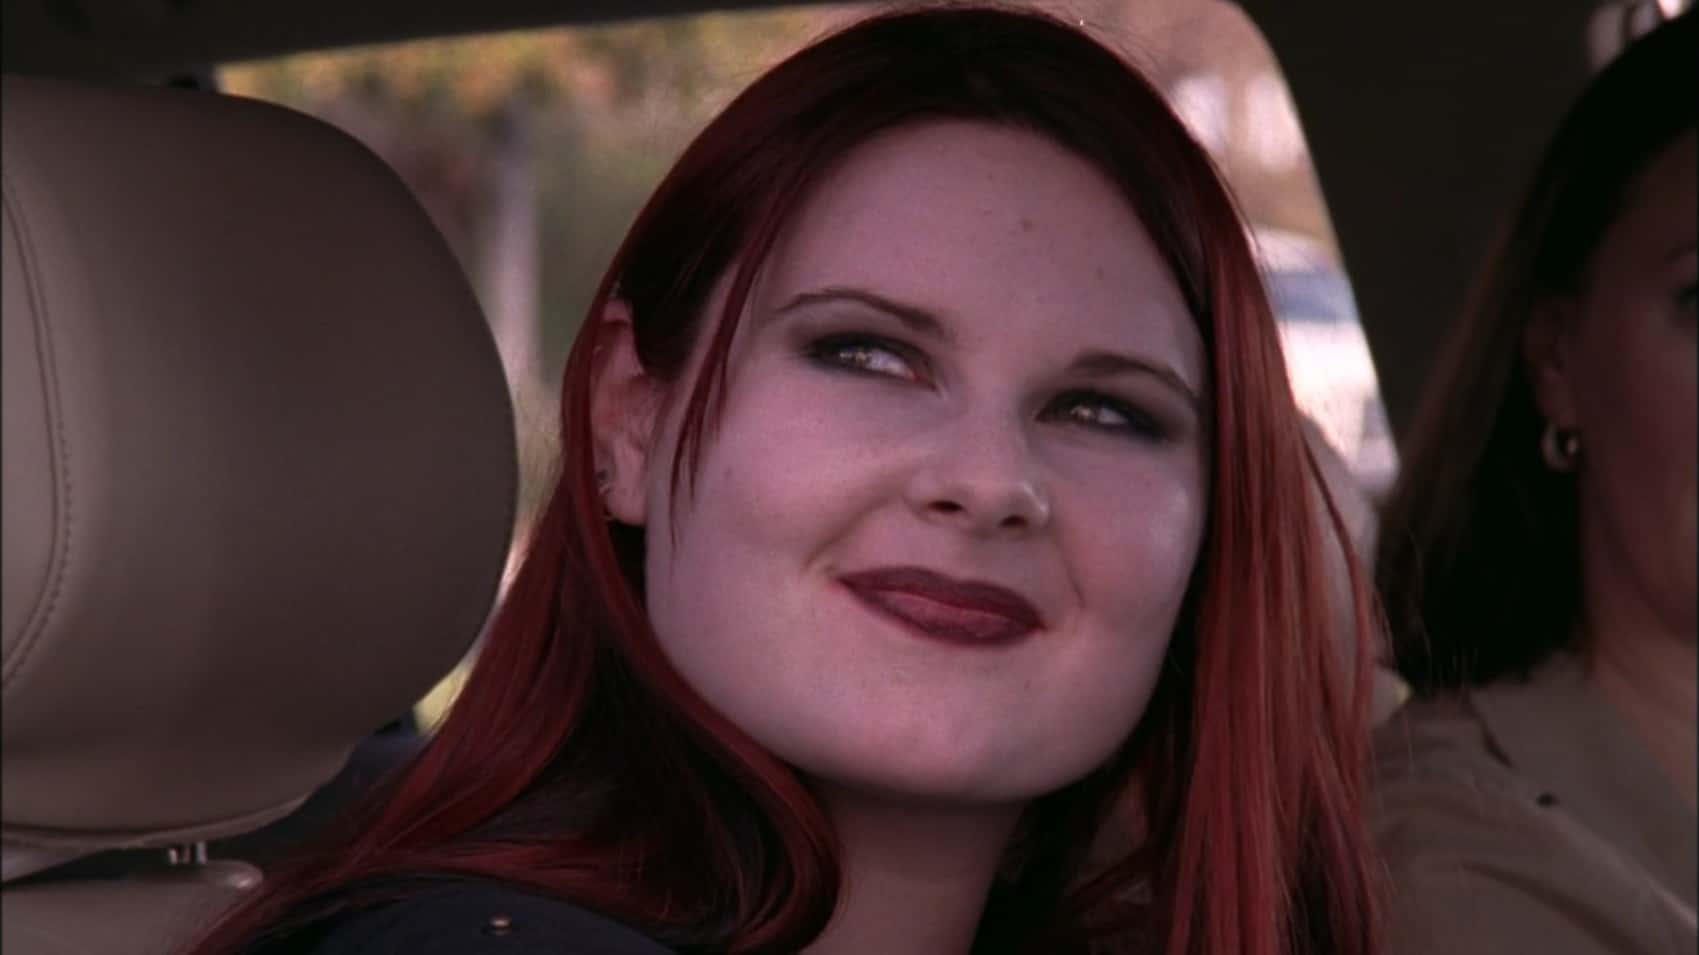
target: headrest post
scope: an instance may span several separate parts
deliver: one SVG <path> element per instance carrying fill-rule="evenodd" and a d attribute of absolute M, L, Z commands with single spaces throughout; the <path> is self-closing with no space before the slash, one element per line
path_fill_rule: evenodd
<path fill-rule="evenodd" d="M 204 866 L 208 861 L 207 843 L 203 841 L 171 847 L 166 850 L 167 863 L 173 867 Z"/>

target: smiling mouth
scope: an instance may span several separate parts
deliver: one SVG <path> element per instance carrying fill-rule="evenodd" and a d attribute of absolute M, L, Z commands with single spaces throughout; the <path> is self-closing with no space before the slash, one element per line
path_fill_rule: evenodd
<path fill-rule="evenodd" d="M 958 645 L 986 647 L 1007 645 L 1019 641 L 1044 627 L 1036 609 L 1022 596 L 998 585 L 950 578 L 922 568 L 896 567 L 861 572 L 840 578 L 840 582 L 866 607 L 921 636 Z"/>

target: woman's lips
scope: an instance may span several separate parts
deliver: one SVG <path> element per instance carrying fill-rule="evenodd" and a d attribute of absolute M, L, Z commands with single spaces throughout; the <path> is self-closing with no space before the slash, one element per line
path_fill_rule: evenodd
<path fill-rule="evenodd" d="M 1016 592 L 994 584 L 956 579 L 919 567 L 889 567 L 854 573 L 839 578 L 849 591 L 872 610 L 893 619 L 921 635 L 948 642 L 980 646 L 999 645 L 1016 641 L 1043 627 L 1042 619 L 1032 604 Z"/>

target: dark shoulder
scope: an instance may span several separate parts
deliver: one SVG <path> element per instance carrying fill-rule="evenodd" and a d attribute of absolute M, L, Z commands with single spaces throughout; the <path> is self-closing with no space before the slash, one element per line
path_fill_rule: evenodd
<path fill-rule="evenodd" d="M 339 918 L 315 934 L 318 941 L 307 950 L 312 955 L 541 955 L 668 955 L 673 951 L 625 925 L 565 901 L 497 882 L 458 881 L 419 889 L 398 901 Z"/>

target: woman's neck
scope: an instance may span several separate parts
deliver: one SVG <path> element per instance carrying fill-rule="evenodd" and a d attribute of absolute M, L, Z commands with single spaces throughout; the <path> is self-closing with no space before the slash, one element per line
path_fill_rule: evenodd
<path fill-rule="evenodd" d="M 1603 600 L 1589 605 L 1586 624 L 1592 680 L 1609 704 L 1622 714 L 1689 807 L 1699 806 L 1699 670 L 1699 651 L 1692 633 L 1677 633 L 1656 625 L 1650 616 L 1627 613 Z"/>
<path fill-rule="evenodd" d="M 836 910 L 824 933 L 805 950 L 807 955 L 878 952 L 887 955 L 964 955 L 969 952 L 995 875 L 1019 818 L 1020 806 L 1001 806 L 972 809 L 905 804 L 876 796 L 832 790 L 820 794 L 837 833 L 842 851 L 843 885 Z"/>

